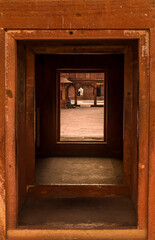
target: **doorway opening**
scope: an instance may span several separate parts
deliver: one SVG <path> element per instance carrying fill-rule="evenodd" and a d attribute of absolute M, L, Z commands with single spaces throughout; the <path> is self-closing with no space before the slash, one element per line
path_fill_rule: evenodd
<path fill-rule="evenodd" d="M 20 210 L 19 213 L 19 223 L 20 227 L 26 226 L 38 228 L 41 225 L 46 228 L 87 228 L 122 227 L 135 227 L 137 223 L 136 204 L 136 191 L 137 185 L 131 186 L 131 182 L 136 184 L 136 175 L 132 175 L 131 165 L 127 164 L 127 158 L 126 151 L 127 147 L 126 136 L 128 118 L 126 118 L 127 104 L 126 93 L 128 92 L 127 98 L 131 96 L 126 83 L 127 79 L 124 77 L 128 70 L 123 52 L 104 54 L 96 54 L 93 45 L 92 47 L 94 53 L 86 52 L 88 53 L 65 53 L 35 54 L 34 59 L 34 63 L 35 80 L 31 87 L 35 93 L 32 103 L 30 102 L 33 117 L 31 119 L 30 124 L 33 129 L 33 141 L 34 158 L 27 166 L 27 172 L 33 164 L 32 178 L 26 183 L 27 189 L 26 196 L 23 192 L 23 200 L 19 197 Z M 137 85 L 134 86 L 134 97 L 137 98 Z M 111 217 L 113 211 L 115 216 L 120 214 L 123 218 Z M 135 188 L 134 191 L 135 196 L 130 197 L 131 189 Z M 22 184 L 19 187 L 19 195 L 23 191 Z M 135 173 L 136 165 L 136 161 L 132 165 Z M 92 207 L 97 214 L 91 214 Z M 85 129 L 81 124 L 86 121 Z M 36 220 L 35 211 L 39 215 Z M 21 177 L 22 169 L 19 175 L 19 180 Z M 136 73 L 133 78 L 137 80 Z M 81 117 L 83 122 L 78 122 Z M 94 120 L 95 125 L 91 124 Z M 87 110 L 87 114 L 83 113 Z M 86 134 L 90 131 L 90 135 Z M 62 126 L 67 123 L 68 125 Z"/>
<path fill-rule="evenodd" d="M 39 113 L 36 114 L 36 136 L 40 136 L 39 141 L 40 145 L 36 143 L 36 184 L 64 184 L 123 184 L 123 73 L 124 59 L 123 55 L 84 55 L 65 55 L 36 55 L 36 69 L 35 96 L 36 108 Z M 102 90 L 102 96 L 97 96 L 97 89 Z M 42 66 L 44 74 L 40 72 Z M 42 91 L 47 95 L 43 97 Z"/>
<path fill-rule="evenodd" d="M 104 131 L 104 126 L 106 126 L 105 120 L 106 120 L 105 103 L 104 99 L 106 99 L 105 84 L 105 73 L 100 70 L 78 70 L 80 69 L 74 70 L 59 70 L 57 74 L 58 74 L 58 104 L 57 102 L 58 110 L 58 120 L 60 123 L 60 135 L 58 135 L 58 141 L 69 142 L 74 142 L 105 141 L 106 137 Z"/>

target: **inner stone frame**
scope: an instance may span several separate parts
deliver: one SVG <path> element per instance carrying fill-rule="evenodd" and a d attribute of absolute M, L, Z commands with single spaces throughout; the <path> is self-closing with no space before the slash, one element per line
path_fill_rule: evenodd
<path fill-rule="evenodd" d="M 39 148 L 37 144 L 36 152 L 37 156 L 42 157 L 54 156 L 63 157 L 111 157 L 123 159 L 123 89 L 124 67 L 124 54 L 96 54 L 92 53 L 88 54 L 72 54 L 36 54 L 35 58 L 36 62 L 36 96 L 42 95 L 42 92 L 46 93 L 46 98 L 44 98 L 44 103 L 40 106 L 40 101 L 38 97 L 36 97 L 36 109 L 40 108 L 39 112 L 40 114 L 40 136 L 41 142 Z M 57 69 L 81 69 L 84 65 L 84 69 L 99 69 L 105 72 L 106 79 L 108 79 L 106 86 L 106 95 L 105 120 L 104 124 L 105 132 L 105 137 L 104 141 L 77 141 L 67 142 L 59 141 L 60 131 L 60 122 L 58 98 L 59 97 L 57 73 Z M 43 80 L 43 86 L 41 83 L 41 77 Z M 43 104 L 48 107 L 43 108 Z M 47 111 L 49 107 L 50 111 L 48 113 Z"/>
<path fill-rule="evenodd" d="M 57 128 L 58 132 L 57 138 L 57 142 L 99 142 L 106 142 L 107 122 L 106 114 L 107 108 L 107 78 L 107 74 L 104 69 L 57 69 L 57 74 L 56 78 L 57 84 L 57 117 L 58 121 L 57 122 L 58 126 Z M 97 123 L 97 119 L 94 124 L 99 124 L 100 131 L 95 135 L 93 131 L 92 135 L 89 133 L 86 137 L 87 131 L 89 132 L 89 126 L 82 135 L 82 130 L 77 125 L 77 130 L 75 136 L 70 132 L 69 137 L 63 136 L 62 129 L 63 122 L 62 115 L 62 111 L 67 111 L 64 109 L 69 109 L 73 111 L 76 108 L 80 110 L 83 105 L 83 111 L 82 118 L 85 114 L 85 107 L 93 110 L 93 107 L 97 107 L 100 108 L 100 115 L 102 114 L 101 118 Z M 80 88 L 83 87 L 84 89 L 84 97 L 79 95 L 78 94 L 78 88 Z M 100 93 L 100 99 L 97 95 L 97 91 L 98 87 L 102 88 L 102 93 Z M 82 121 L 87 119 L 85 115 L 84 119 L 78 120 L 82 126 Z M 85 94 L 88 87 L 92 89 L 87 93 Z M 63 129 L 65 132 L 70 129 L 68 125 L 67 130 Z M 88 119 L 88 125 L 91 120 L 92 119 Z M 70 88 L 72 88 L 72 92 L 69 91 Z M 77 104 L 81 101 L 81 105 Z M 68 78 L 62 76 L 68 76 Z M 95 74 L 100 74 L 96 76 Z M 76 118 L 78 119 L 78 114 Z M 92 79 L 96 77 L 96 79 Z M 72 121 L 72 119 L 69 120 Z M 75 127 L 76 129 L 76 124 Z"/>

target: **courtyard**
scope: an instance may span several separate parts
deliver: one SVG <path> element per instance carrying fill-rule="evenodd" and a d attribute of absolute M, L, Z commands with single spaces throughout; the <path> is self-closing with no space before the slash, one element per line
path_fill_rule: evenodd
<path fill-rule="evenodd" d="M 60 141 L 104 141 L 104 108 L 101 104 L 103 104 L 102 102 L 100 103 L 100 107 L 91 107 L 91 101 L 85 101 L 87 100 L 83 101 L 78 101 L 78 107 L 66 109 L 61 109 L 60 120 L 61 124 L 60 125 Z"/>

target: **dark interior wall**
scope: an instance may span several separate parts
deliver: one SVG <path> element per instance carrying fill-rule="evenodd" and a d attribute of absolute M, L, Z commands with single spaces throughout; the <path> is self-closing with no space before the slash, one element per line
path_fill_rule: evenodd
<path fill-rule="evenodd" d="M 18 175 L 18 203 L 19 207 L 21 207 L 25 197 L 26 193 L 26 169 L 27 151 L 25 142 L 26 140 L 26 120 L 25 122 L 26 116 L 26 108 L 25 110 L 26 102 L 25 90 L 26 88 L 26 67 L 25 69 L 26 63 L 26 51 L 23 45 L 22 44 L 18 44 L 18 48 L 17 55 L 18 59 L 17 63 L 18 67 L 17 74 L 17 90 L 16 88 L 17 93 L 17 97 L 16 118 L 16 137 L 18 142 L 16 151 L 17 157 L 18 169 L 17 167 Z"/>
<path fill-rule="evenodd" d="M 139 74 L 139 70 L 138 66 L 139 64 L 138 53 L 138 49 L 135 45 L 135 47 L 133 47 L 133 82 L 132 89 L 133 93 L 132 100 L 133 104 L 132 105 L 132 130 L 131 134 L 132 138 L 132 142 L 131 161 L 132 166 L 131 167 L 131 189 L 132 199 L 137 209 L 138 193 L 138 145 L 137 130 L 138 132 L 137 123 L 137 106 L 139 106 L 138 100 Z"/>
<path fill-rule="evenodd" d="M 16 138 L 17 142 L 16 146 L 17 166 L 17 174 L 18 182 L 17 186 L 18 196 L 18 204 L 19 208 L 21 207 L 25 198 L 26 194 L 26 186 L 30 184 L 34 184 L 35 168 L 35 159 L 34 136 L 34 79 L 34 56 L 29 52 L 24 44 L 18 42 L 17 47 L 17 74 L 16 91 L 17 95 L 16 100 Z"/>
<path fill-rule="evenodd" d="M 36 108 L 39 108 L 40 116 L 40 147 L 36 151 L 36 155 L 47 156 L 109 156 L 122 157 L 123 147 L 123 89 L 124 67 L 124 59 L 123 55 L 90 55 L 36 55 Z M 59 124 L 56 119 L 56 102 L 58 98 L 56 90 L 56 70 L 59 68 L 95 68 L 106 69 L 107 83 L 107 139 L 107 144 L 69 144 L 57 143 L 56 139 L 57 131 L 57 127 Z"/>

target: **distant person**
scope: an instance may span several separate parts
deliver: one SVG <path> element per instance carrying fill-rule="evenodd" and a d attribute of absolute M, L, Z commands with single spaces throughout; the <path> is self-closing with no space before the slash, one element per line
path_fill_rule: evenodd
<path fill-rule="evenodd" d="M 82 87 L 81 86 L 78 90 L 78 96 L 83 96 L 83 93 L 84 91 Z"/>
<path fill-rule="evenodd" d="M 71 98 L 69 96 L 67 104 L 67 108 L 71 108 Z"/>

